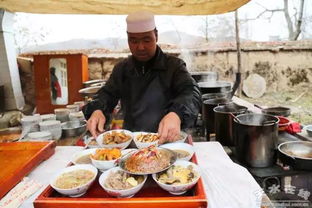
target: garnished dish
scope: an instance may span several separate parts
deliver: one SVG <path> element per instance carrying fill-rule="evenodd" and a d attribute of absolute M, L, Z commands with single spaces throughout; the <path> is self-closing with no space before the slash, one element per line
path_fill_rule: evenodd
<path fill-rule="evenodd" d="M 95 175 L 92 171 L 88 170 L 80 169 L 79 170 L 75 170 L 68 172 L 64 173 L 57 178 L 54 185 L 55 185 L 55 187 L 62 189 L 70 189 L 78 187 L 85 184 L 91 180 Z"/>
<path fill-rule="evenodd" d="M 143 176 L 135 175 L 130 174 L 125 172 L 121 170 L 119 170 L 115 172 L 110 172 L 104 183 L 104 186 L 111 189 L 120 190 L 129 189 L 134 187 L 143 182 L 144 178 Z"/>
<path fill-rule="evenodd" d="M 172 151 L 168 149 L 162 148 L 158 148 L 154 146 L 149 146 L 149 147 L 138 150 L 121 159 L 120 163 L 120 167 L 126 171 L 130 173 L 137 174 L 148 174 L 160 172 L 170 167 L 176 160 L 176 154 Z"/>
<path fill-rule="evenodd" d="M 127 197 L 127 198 L 131 197 L 139 191 L 143 186 L 146 181 L 147 177 L 147 175 L 135 175 L 127 173 L 124 171 L 119 167 L 115 167 L 106 171 L 102 174 L 101 175 L 99 179 L 99 183 L 104 190 L 110 195 L 116 197 Z"/>
<path fill-rule="evenodd" d="M 113 130 L 107 131 L 97 136 L 96 140 L 98 144 L 100 147 L 109 148 L 115 148 L 124 149 L 128 147 L 131 142 L 133 138 L 132 132 L 127 130 L 121 129 L 117 129 L 119 130 Z"/>
<path fill-rule="evenodd" d="M 185 167 L 178 165 L 174 165 L 165 171 L 161 173 L 157 174 L 157 180 L 162 183 L 167 184 L 172 184 L 176 185 L 185 184 L 192 182 L 194 179 L 198 177 L 198 176 L 197 172 L 195 172 L 192 165 L 187 165 L 189 166 Z"/>
<path fill-rule="evenodd" d="M 116 148 L 108 149 L 102 148 L 104 149 L 96 149 L 95 153 L 91 155 L 91 158 L 95 160 L 106 160 L 104 161 L 111 160 L 115 160 L 121 157 L 121 150 Z"/>
<path fill-rule="evenodd" d="M 157 146 L 158 146 L 158 142 L 160 137 L 158 134 L 159 133 L 143 132 L 134 132 L 133 134 L 134 138 L 133 140 L 135 143 L 138 149 L 140 149 L 148 147 L 152 145 Z"/>
<path fill-rule="evenodd" d="M 93 165 L 101 171 L 104 171 L 109 169 L 117 165 L 117 161 L 120 157 L 121 159 L 122 154 L 121 150 L 117 148 L 100 148 L 94 150 L 94 155 L 93 153 L 90 157 Z"/>
<path fill-rule="evenodd" d="M 84 194 L 88 189 L 97 176 L 98 171 L 96 168 L 89 164 L 84 164 L 82 165 L 76 165 L 64 168 L 55 175 L 51 181 L 50 184 L 54 190 L 55 189 L 58 192 L 64 195 L 67 195 L 71 197 L 78 197 Z"/>
<path fill-rule="evenodd" d="M 159 140 L 160 136 L 159 135 L 154 133 L 149 133 L 145 134 L 141 133 L 143 134 L 139 134 L 136 138 L 137 141 L 142 142 L 154 142 L 158 140 Z"/>
<path fill-rule="evenodd" d="M 155 182 L 163 189 L 175 195 L 180 195 L 184 193 L 188 190 L 192 188 L 198 181 L 200 177 L 200 172 L 199 167 L 195 164 L 194 163 L 182 160 L 178 160 L 168 169 L 159 173 L 153 174 L 152 177 Z"/>
<path fill-rule="evenodd" d="M 131 139 L 132 138 L 131 135 L 126 134 L 124 131 L 119 132 L 115 131 L 113 131 L 111 132 L 103 135 L 103 143 L 104 145 L 115 144 L 120 144 L 125 142 Z"/>

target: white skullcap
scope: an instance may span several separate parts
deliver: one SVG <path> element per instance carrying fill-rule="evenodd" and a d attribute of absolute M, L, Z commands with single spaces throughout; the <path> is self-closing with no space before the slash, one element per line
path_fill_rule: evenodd
<path fill-rule="evenodd" d="M 154 14 L 148 11 L 138 11 L 128 15 L 126 19 L 127 25 L 127 32 L 132 33 L 139 33 L 151 31 L 155 29 L 156 28 L 154 18 Z"/>

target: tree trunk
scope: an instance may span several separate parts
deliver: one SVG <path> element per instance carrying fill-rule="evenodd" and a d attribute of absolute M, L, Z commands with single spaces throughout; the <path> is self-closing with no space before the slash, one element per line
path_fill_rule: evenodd
<path fill-rule="evenodd" d="M 284 0 L 284 14 L 286 21 L 288 29 L 289 35 L 289 40 L 293 40 L 291 41 L 297 40 L 301 32 L 302 18 L 303 16 L 304 0 L 300 0 L 300 8 L 299 12 L 298 19 L 295 23 L 294 21 L 295 29 L 295 31 L 293 25 L 291 18 L 289 14 L 288 7 L 288 0 Z"/>

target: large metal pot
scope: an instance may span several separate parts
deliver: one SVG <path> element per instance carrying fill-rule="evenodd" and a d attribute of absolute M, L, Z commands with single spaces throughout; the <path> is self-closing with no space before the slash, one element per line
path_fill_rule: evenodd
<path fill-rule="evenodd" d="M 196 82 L 201 82 L 214 81 L 218 80 L 218 74 L 217 72 L 207 71 L 208 72 L 204 71 L 206 72 L 190 72 L 191 76 L 193 77 Z"/>
<path fill-rule="evenodd" d="M 279 157 L 283 163 L 291 166 L 296 169 L 308 170 L 312 170 L 312 142 L 306 141 L 289 141 L 291 142 L 287 142 L 281 143 L 278 147 Z"/>
<path fill-rule="evenodd" d="M 231 84 L 230 82 L 222 81 L 210 81 L 208 82 L 199 82 L 198 84 L 200 88 L 202 94 L 213 93 L 217 93 L 231 91 Z"/>
<path fill-rule="evenodd" d="M 231 99 L 231 95 L 232 91 L 224 91 L 226 92 L 214 93 L 207 93 L 202 95 L 202 99 L 203 101 L 216 98 L 226 98 Z"/>
<path fill-rule="evenodd" d="M 222 145 L 229 146 L 235 146 L 235 144 L 233 134 L 233 116 L 237 116 L 237 115 L 246 113 L 246 112 L 248 108 L 247 107 L 238 105 L 234 103 L 229 103 L 229 104 L 218 106 L 213 109 L 215 118 L 215 126 L 216 140 L 220 142 Z"/>
<path fill-rule="evenodd" d="M 231 102 L 231 100 L 226 98 L 217 98 L 213 99 L 205 100 L 203 103 L 202 115 L 207 134 L 207 139 L 209 139 L 209 137 L 208 135 L 215 132 L 215 117 L 213 109 L 218 106 L 227 104 Z"/>
<path fill-rule="evenodd" d="M 236 155 L 238 160 L 243 163 L 251 167 L 268 167 L 274 164 L 276 160 L 276 145 L 278 134 L 278 125 L 279 119 L 274 116 L 262 114 L 243 114 L 235 117 L 234 120 L 234 138 L 236 146 Z"/>

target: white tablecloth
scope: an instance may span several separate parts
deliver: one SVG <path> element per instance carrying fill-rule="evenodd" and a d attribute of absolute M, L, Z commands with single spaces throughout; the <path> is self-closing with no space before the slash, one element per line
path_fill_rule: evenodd
<path fill-rule="evenodd" d="M 255 208 L 260 206 L 262 195 L 262 191 L 260 187 L 245 168 L 234 163 L 232 161 L 225 152 L 219 142 L 199 142 L 194 144 L 195 150 L 202 173 L 202 177 L 207 195 L 209 208 Z M 38 191 L 23 203 L 21 207 L 26 208 L 33 207 L 33 202 L 37 197 L 49 183 L 51 176 L 64 167 L 70 162 L 72 155 L 81 150 L 81 147 L 71 146 L 57 146 L 55 154 L 50 158 L 42 163 L 27 176 L 34 179 L 45 185 Z"/>

